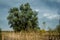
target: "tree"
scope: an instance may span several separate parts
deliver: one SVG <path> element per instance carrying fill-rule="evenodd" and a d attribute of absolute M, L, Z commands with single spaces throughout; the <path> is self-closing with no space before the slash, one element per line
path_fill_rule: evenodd
<path fill-rule="evenodd" d="M 59 34 L 60 32 L 60 24 L 56 26 L 56 30 L 57 30 Z"/>
<path fill-rule="evenodd" d="M 46 22 L 43 22 L 44 30 L 46 26 Z"/>
<path fill-rule="evenodd" d="M 26 30 L 26 31 L 30 29 L 34 29 L 33 30 L 38 27 L 38 23 L 37 12 L 32 10 L 30 7 L 29 3 L 25 3 L 27 4 L 21 4 L 20 8 L 16 8 L 16 7 L 10 9 L 9 14 L 7 18 L 8 20 L 8 24 L 9 24 L 11 28 L 13 28 L 14 31 L 17 31 Z"/>
<path fill-rule="evenodd" d="M 0 27 L 0 40 L 2 40 L 2 32 Z"/>
<path fill-rule="evenodd" d="M 57 34 L 58 32 L 58 34 L 57 37 L 58 35 L 57 39 L 59 40 L 60 38 L 60 24 L 58 24 L 54 30 Z"/>

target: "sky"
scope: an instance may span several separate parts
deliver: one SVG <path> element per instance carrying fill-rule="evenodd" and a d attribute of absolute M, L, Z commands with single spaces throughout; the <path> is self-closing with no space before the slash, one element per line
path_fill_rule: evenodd
<path fill-rule="evenodd" d="M 37 11 L 38 13 L 37 17 L 38 15 L 38 23 L 40 24 L 38 24 L 41 29 L 45 28 L 43 29 L 48 30 L 48 28 L 54 29 L 56 26 L 57 25 L 59 24 L 59 21 L 58 21 L 60 18 L 59 19 L 60 15 L 60 0 L 0 0 L 0 28 L 2 28 L 2 30 L 13 30 L 13 29 L 9 27 L 7 17 L 9 13 L 8 12 L 10 8 L 16 7 L 20 7 L 21 4 L 24 4 L 28 2 L 33 10 Z M 42 23 L 45 21 L 46 23 L 46 27 L 44 28 Z"/>

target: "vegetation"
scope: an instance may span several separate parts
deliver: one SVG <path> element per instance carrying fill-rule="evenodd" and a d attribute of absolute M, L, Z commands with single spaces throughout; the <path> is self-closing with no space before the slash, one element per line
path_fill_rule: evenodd
<path fill-rule="evenodd" d="M 5 40 L 43 40 L 48 39 L 45 35 L 45 33 L 42 34 L 42 36 L 40 32 L 35 32 L 31 31 L 33 32 L 16 32 L 18 33 L 12 32 L 5 32 L 3 33 L 4 37 Z M 43 34 L 44 34 L 44 35 L 43 36 Z"/>
<path fill-rule="evenodd" d="M 57 30 L 59 34 L 60 32 L 60 24 L 56 26 L 56 30 Z"/>
<path fill-rule="evenodd" d="M 2 33 L 1 32 L 2 32 L 0 27 L 0 39 L 1 40 L 2 40 Z"/>
<path fill-rule="evenodd" d="M 21 4 L 20 8 L 15 7 L 10 9 L 9 14 L 7 18 L 8 20 L 8 24 L 9 24 L 11 28 L 13 28 L 14 31 L 18 31 L 25 30 L 25 31 L 32 30 L 39 29 L 38 25 L 38 21 L 37 12 L 32 10 L 29 4 L 30 3 L 25 3 L 27 4 Z"/>
<path fill-rule="evenodd" d="M 55 30 L 59 33 L 58 37 L 59 37 L 60 40 L 60 23 L 59 25 L 57 25 Z"/>
<path fill-rule="evenodd" d="M 46 27 L 46 22 L 41 23 L 43 24 L 44 30 Z"/>

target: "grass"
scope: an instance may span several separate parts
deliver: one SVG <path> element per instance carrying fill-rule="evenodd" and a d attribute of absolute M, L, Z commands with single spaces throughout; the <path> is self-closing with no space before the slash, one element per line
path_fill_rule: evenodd
<path fill-rule="evenodd" d="M 2 40 L 2 33 L 0 28 L 0 40 Z"/>
<path fill-rule="evenodd" d="M 2 32 L 3 40 L 48 40 L 48 34 L 50 33 L 46 32 L 41 33 L 40 31 L 38 32 L 30 31 L 32 32 L 22 32 L 24 31 L 18 32 L 16 33 L 12 31 L 13 32 L 8 32 L 10 31 L 6 32 Z M 52 34 L 53 34 L 53 33 L 52 32 Z M 57 34 L 57 33 L 56 32 L 56 34 Z"/>

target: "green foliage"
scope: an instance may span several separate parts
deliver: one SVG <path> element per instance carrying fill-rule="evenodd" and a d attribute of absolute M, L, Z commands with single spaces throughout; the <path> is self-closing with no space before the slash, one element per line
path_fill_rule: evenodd
<path fill-rule="evenodd" d="M 42 33 L 45 33 L 46 31 L 44 29 L 39 31 Z"/>
<path fill-rule="evenodd" d="M 44 30 L 46 27 L 46 22 L 45 21 L 42 23 L 43 25 Z"/>
<path fill-rule="evenodd" d="M 27 4 L 23 4 L 19 7 L 21 8 L 17 8 L 15 7 L 10 9 L 9 14 L 7 18 L 8 20 L 8 24 L 9 24 L 11 28 L 13 28 L 14 31 L 19 31 L 24 30 L 28 31 L 26 30 L 38 28 L 38 23 L 37 12 L 32 10 L 30 7 L 29 3 L 25 3 Z"/>
<path fill-rule="evenodd" d="M 60 24 L 56 26 L 56 30 L 60 33 Z"/>
<path fill-rule="evenodd" d="M 45 27 L 46 23 L 47 22 L 43 22 L 44 27 Z"/>
<path fill-rule="evenodd" d="M 0 27 L 0 40 L 2 40 L 2 32 Z"/>

